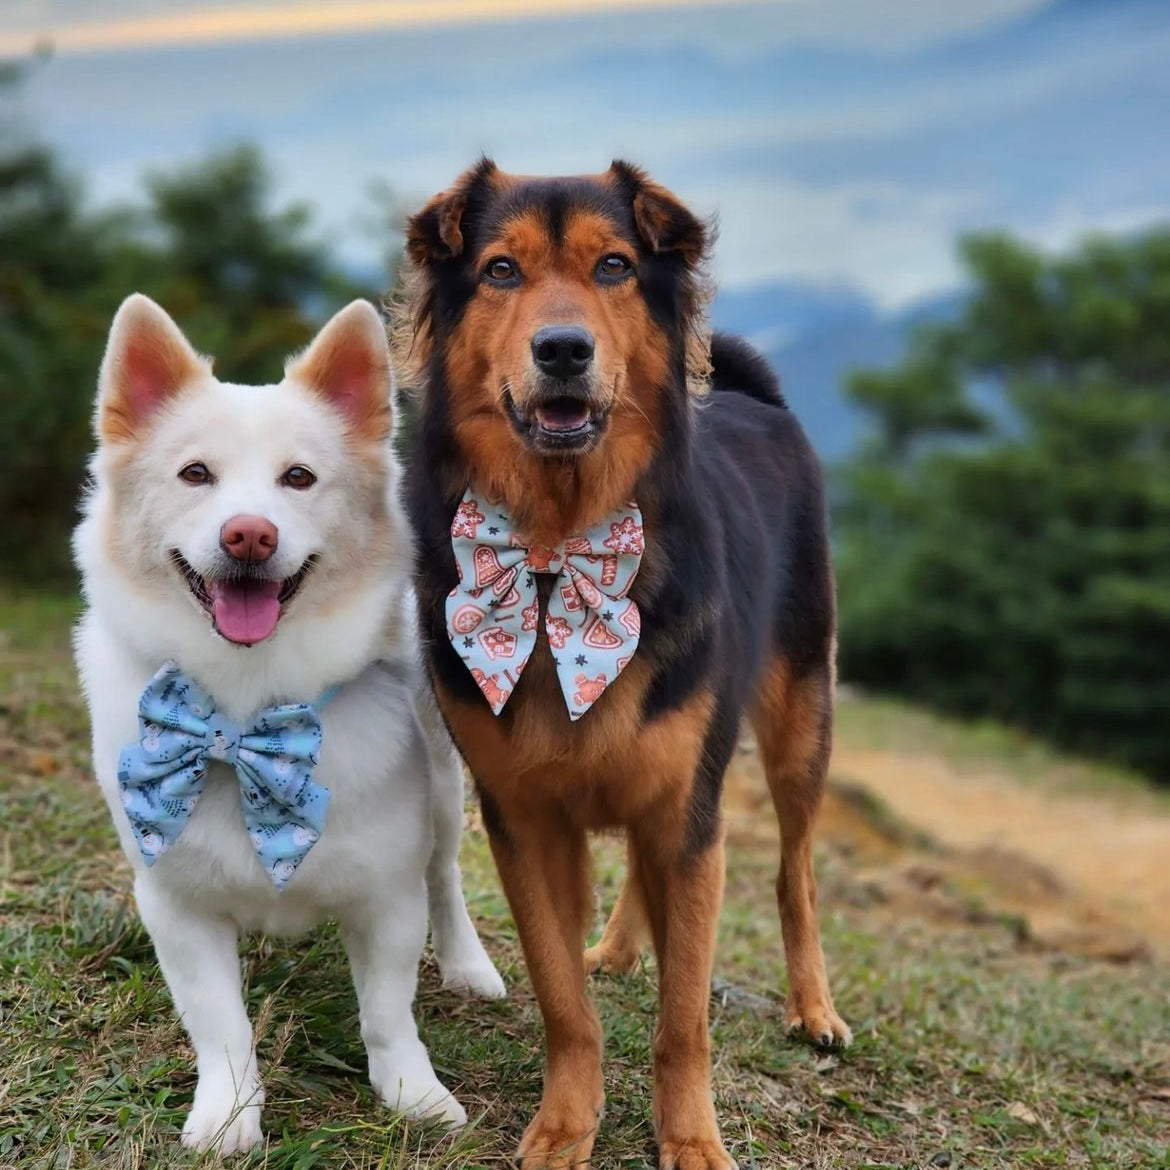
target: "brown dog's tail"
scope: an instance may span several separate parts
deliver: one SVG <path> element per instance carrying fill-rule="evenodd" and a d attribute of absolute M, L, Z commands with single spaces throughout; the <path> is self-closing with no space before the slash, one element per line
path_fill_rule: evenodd
<path fill-rule="evenodd" d="M 741 393 L 771 405 L 786 406 L 778 378 L 762 355 L 744 339 L 724 333 L 716 332 L 711 337 L 711 387 L 717 391 Z"/>

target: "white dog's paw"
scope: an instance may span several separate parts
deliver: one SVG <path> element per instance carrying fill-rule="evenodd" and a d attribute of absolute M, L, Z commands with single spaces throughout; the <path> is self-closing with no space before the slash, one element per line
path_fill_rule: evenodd
<path fill-rule="evenodd" d="M 460 992 L 487 999 L 498 999 L 506 997 L 506 987 L 500 975 L 486 953 L 481 954 L 463 962 L 450 962 L 440 965 L 443 988 Z"/>
<path fill-rule="evenodd" d="M 181 1139 L 184 1146 L 203 1152 L 210 1151 L 220 1156 L 246 1152 L 261 1141 L 261 1108 L 264 1094 L 258 1085 L 251 1094 L 244 1094 L 238 1099 L 232 1085 L 224 1092 L 203 1090 L 202 1080 L 192 1107 L 182 1131 Z"/>
<path fill-rule="evenodd" d="M 403 1087 L 396 1110 L 411 1119 L 437 1122 L 453 1128 L 460 1128 L 467 1124 L 468 1117 L 464 1108 L 450 1092 L 436 1080 L 431 1086 Z"/>
<path fill-rule="evenodd" d="M 455 1097 L 435 1078 L 412 1078 L 398 1077 L 390 1087 L 374 1086 L 379 1096 L 391 1110 L 413 1120 L 436 1122 L 458 1129 L 467 1123 L 467 1114 Z"/>

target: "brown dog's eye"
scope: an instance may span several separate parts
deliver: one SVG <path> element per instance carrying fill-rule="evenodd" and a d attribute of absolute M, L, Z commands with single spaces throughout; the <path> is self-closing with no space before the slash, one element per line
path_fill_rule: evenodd
<path fill-rule="evenodd" d="M 279 481 L 283 485 L 298 490 L 304 490 L 314 485 L 317 481 L 316 475 L 303 465 L 294 465 L 286 470 Z"/>
<path fill-rule="evenodd" d="M 620 280 L 632 271 L 632 264 L 628 259 L 620 254 L 614 253 L 603 257 L 598 263 L 596 271 L 599 279 L 610 281 Z"/>
<path fill-rule="evenodd" d="M 180 479 L 186 483 L 195 486 L 206 485 L 214 482 L 214 478 L 205 464 L 197 461 L 185 465 L 178 474 Z"/>
<path fill-rule="evenodd" d="M 495 283 L 508 283 L 514 281 L 519 275 L 518 269 L 514 262 L 504 257 L 496 257 L 489 261 L 484 270 L 484 274 L 487 279 Z"/>

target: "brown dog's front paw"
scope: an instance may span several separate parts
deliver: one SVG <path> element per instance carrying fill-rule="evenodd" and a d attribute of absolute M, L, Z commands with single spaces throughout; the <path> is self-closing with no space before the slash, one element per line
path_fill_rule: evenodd
<path fill-rule="evenodd" d="M 835 1045 L 846 1047 L 852 1042 L 852 1031 L 835 1011 L 829 998 L 817 995 L 805 997 L 789 994 L 786 1010 L 787 1029 L 790 1034 L 801 1030 L 818 1045 L 828 1047 Z"/>
<path fill-rule="evenodd" d="M 680 1141 L 661 1139 L 659 1143 L 660 1153 L 659 1170 L 737 1170 L 737 1166 L 717 1137 L 713 1139 L 691 1139 Z"/>
<path fill-rule="evenodd" d="M 560 1119 L 544 1119 L 542 1109 L 532 1121 L 523 1136 L 516 1154 L 516 1164 L 522 1170 L 589 1170 L 591 1153 L 596 1134 L 596 1123 L 585 1125 Z"/>

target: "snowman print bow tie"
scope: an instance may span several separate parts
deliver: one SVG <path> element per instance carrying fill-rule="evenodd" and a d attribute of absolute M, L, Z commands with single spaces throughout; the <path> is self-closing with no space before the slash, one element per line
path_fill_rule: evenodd
<path fill-rule="evenodd" d="M 232 764 L 238 777 L 244 822 L 257 855 L 276 888 L 282 889 L 323 832 L 330 791 L 312 780 L 322 739 L 320 720 L 309 704 L 292 704 L 263 709 L 242 727 L 216 711 L 213 701 L 173 662 L 167 661 L 148 684 L 139 701 L 139 740 L 124 747 L 120 755 L 117 775 L 122 801 L 144 860 L 151 866 L 175 843 L 192 814 L 205 786 L 208 759 Z"/>

